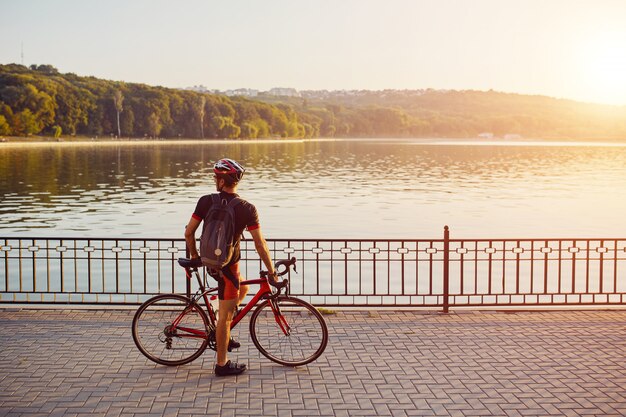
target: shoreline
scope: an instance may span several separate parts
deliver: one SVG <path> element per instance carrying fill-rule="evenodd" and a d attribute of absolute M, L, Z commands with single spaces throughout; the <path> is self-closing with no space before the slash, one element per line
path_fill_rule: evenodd
<path fill-rule="evenodd" d="M 34 140 L 30 138 L 13 138 L 3 141 L 0 140 L 0 148 L 14 146 L 66 146 L 70 145 L 77 146 L 93 146 L 110 145 L 114 146 L 135 145 L 139 145 L 143 146 L 150 145 L 172 145 L 176 144 L 180 145 L 191 144 L 231 144 L 286 143 L 301 143 L 311 141 L 331 141 L 335 139 L 253 139 L 243 140 L 221 139 L 127 139 L 101 139 L 81 138 L 63 139 L 59 140 L 42 138 Z"/>
<path fill-rule="evenodd" d="M 38 138 L 14 137 L 8 138 L 4 137 L 0 139 L 0 148 L 50 146 L 48 147 L 83 146 L 114 146 L 185 145 L 216 145 L 277 144 L 282 143 L 286 144 L 301 143 L 357 141 L 372 142 L 381 144 L 403 142 L 411 143 L 417 145 L 434 146 L 438 145 L 449 146 L 473 145 L 480 146 L 614 146 L 619 147 L 626 146 L 626 138 L 582 139 L 560 138 L 523 138 L 514 140 L 471 138 L 440 138 L 436 137 L 426 138 L 385 137 L 377 138 L 368 137 L 360 138 L 292 138 L 286 139 L 276 138 L 254 139 L 151 139 L 135 138 L 119 139 L 91 138 L 83 137 L 57 140 L 53 138 L 37 137 Z"/>

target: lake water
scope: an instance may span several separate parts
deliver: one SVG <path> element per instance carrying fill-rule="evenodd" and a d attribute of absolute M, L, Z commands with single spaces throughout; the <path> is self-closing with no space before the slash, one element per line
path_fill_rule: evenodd
<path fill-rule="evenodd" d="M 493 238 L 626 237 L 626 144 L 602 143 L 496 142 L 380 139 L 375 140 L 246 142 L 205 142 L 0 144 L 0 236 L 116 237 L 179 238 L 199 196 L 213 191 L 212 161 L 226 156 L 240 161 L 248 170 L 238 194 L 256 204 L 265 236 L 277 238 L 441 238 L 444 225 L 450 225 L 452 238 Z"/>

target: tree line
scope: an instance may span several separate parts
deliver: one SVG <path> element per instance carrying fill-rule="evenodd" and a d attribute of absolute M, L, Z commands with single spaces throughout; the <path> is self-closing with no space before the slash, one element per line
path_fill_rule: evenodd
<path fill-rule="evenodd" d="M 57 69 L 49 65 L 34 65 L 29 68 L 16 64 L 0 65 L 0 134 L 17 136 L 44 135 L 56 136 L 67 135 L 169 138 L 253 138 L 278 137 L 313 137 L 318 133 L 311 126 L 299 121 L 297 116 L 290 106 L 275 105 L 242 99 L 232 99 L 224 96 L 131 83 L 117 82 L 88 77 L 81 77 L 74 74 L 60 74 Z"/>
<path fill-rule="evenodd" d="M 544 97 L 477 91 L 403 90 L 337 92 L 317 97 L 277 97 L 264 95 L 251 99 L 106 80 L 61 73 L 51 65 L 33 65 L 29 67 L 15 64 L 0 65 L 0 135 L 26 136 L 39 135 L 58 137 L 62 135 L 170 138 L 233 139 L 244 138 L 383 137 L 474 137 L 483 132 L 490 132 L 497 136 L 517 134 L 527 137 L 559 137 L 580 138 L 615 137 L 626 138 L 626 107 L 600 106 Z"/>

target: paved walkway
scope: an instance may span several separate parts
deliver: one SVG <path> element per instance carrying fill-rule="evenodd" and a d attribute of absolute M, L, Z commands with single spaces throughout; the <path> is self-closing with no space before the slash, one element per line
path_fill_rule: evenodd
<path fill-rule="evenodd" d="M 332 337 L 326 352 L 319 360 L 303 368 L 288 368 L 274 364 L 258 354 L 247 335 L 247 327 L 240 328 L 241 350 L 232 358 L 248 363 L 250 371 L 238 377 L 216 378 L 213 374 L 214 352 L 208 351 L 193 364 L 174 368 L 149 363 L 135 348 L 130 332 L 131 311 L 23 310 L 0 309 L 0 416 L 29 415 L 160 415 L 285 416 L 620 416 L 626 416 L 626 311 L 607 311 L 506 313 L 498 312 L 460 312 L 448 314 L 409 312 L 343 312 L 327 316 Z"/>

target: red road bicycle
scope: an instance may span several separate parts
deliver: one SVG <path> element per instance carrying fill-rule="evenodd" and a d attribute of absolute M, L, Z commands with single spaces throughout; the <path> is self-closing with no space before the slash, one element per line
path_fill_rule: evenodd
<path fill-rule="evenodd" d="M 209 301 L 212 296 L 217 294 L 217 287 L 209 287 L 206 276 L 202 281 L 198 270 L 203 265 L 199 259 L 180 258 L 177 263 L 185 269 L 187 279 L 196 278 L 200 288 L 191 298 L 177 294 L 162 294 L 149 299 L 141 305 L 135 314 L 132 324 L 133 339 L 139 350 L 149 359 L 160 364 L 174 366 L 185 364 L 197 359 L 207 347 L 216 351 L 215 331 L 217 322 L 217 314 Z M 281 294 L 287 284 L 287 280 L 275 283 L 269 280 L 266 271 L 261 271 L 258 279 L 243 281 L 242 285 L 260 284 L 259 289 L 250 302 L 236 314 L 231 323 L 231 330 L 256 306 L 250 318 L 249 328 L 252 341 L 261 354 L 274 362 L 288 366 L 298 366 L 307 364 L 317 359 L 325 350 L 328 340 L 328 330 L 324 318 L 314 306 L 300 299 Z M 276 262 L 276 270 L 279 276 L 284 276 L 292 266 L 295 272 L 296 258 Z"/>

